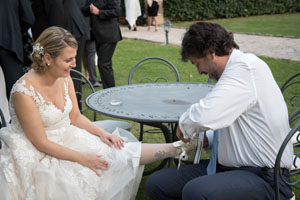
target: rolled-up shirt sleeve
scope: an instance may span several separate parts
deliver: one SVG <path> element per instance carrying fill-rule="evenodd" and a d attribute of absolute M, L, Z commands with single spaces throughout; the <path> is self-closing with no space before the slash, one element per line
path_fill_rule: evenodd
<path fill-rule="evenodd" d="M 205 98 L 200 99 L 199 103 L 196 103 L 190 106 L 186 112 L 182 114 L 179 120 L 179 126 L 185 138 L 191 138 L 196 133 L 207 130 L 215 130 L 227 127 L 233 123 L 241 114 L 253 106 L 257 102 L 256 91 L 253 79 L 254 79 L 253 75 L 247 64 L 243 62 L 235 62 L 236 66 L 232 66 L 228 69 L 225 69 L 221 77 L 211 92 L 207 94 Z"/>

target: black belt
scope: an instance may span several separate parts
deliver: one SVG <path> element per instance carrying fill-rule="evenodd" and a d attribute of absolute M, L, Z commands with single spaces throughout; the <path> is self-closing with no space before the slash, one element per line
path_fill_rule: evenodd
<path fill-rule="evenodd" d="M 291 175 L 290 174 L 288 169 L 284 168 L 280 168 L 279 170 L 280 174 L 287 176 Z M 271 168 L 263 167 L 262 170 L 263 171 L 270 173 L 274 173 L 275 172 L 275 168 Z"/>

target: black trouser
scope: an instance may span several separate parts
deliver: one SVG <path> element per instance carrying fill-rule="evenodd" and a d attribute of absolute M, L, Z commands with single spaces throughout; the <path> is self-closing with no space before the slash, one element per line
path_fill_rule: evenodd
<path fill-rule="evenodd" d="M 114 72 L 112 66 L 112 57 L 117 44 L 118 43 L 100 43 L 96 42 L 96 48 L 98 59 L 98 67 L 101 78 L 102 83 L 104 88 L 114 87 L 115 85 Z"/>
<path fill-rule="evenodd" d="M 79 71 L 79 72 L 83 71 L 81 69 L 82 67 L 81 60 L 86 39 L 86 37 L 84 36 L 77 38 L 76 39 L 78 43 L 78 46 L 76 58 L 76 65 L 75 70 Z M 81 95 L 80 95 L 82 92 L 82 85 L 79 81 L 75 81 L 77 82 L 74 82 L 74 86 L 76 93 L 79 108 L 81 111 L 82 106 L 81 101 Z M 72 73 L 71 74 L 72 77 L 80 79 L 80 76 L 76 74 Z"/>
<path fill-rule="evenodd" d="M 87 40 L 85 45 L 84 52 L 85 50 L 86 63 L 89 74 L 89 81 L 93 84 L 95 84 L 97 81 L 96 67 L 95 60 L 96 49 L 95 45 L 95 41 L 93 40 Z"/>
<path fill-rule="evenodd" d="M 0 47 L 0 64 L 3 70 L 3 73 L 5 78 L 6 88 L 6 95 L 8 100 L 10 96 L 10 92 L 14 84 L 25 72 L 23 69 L 23 63 L 18 59 L 17 58 L 16 54 L 8 50 L 4 49 Z"/>

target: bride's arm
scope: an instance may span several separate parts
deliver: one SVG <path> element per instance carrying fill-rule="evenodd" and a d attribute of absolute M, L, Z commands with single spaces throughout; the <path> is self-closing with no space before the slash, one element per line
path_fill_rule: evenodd
<path fill-rule="evenodd" d="M 100 175 L 97 169 L 106 170 L 108 166 L 107 162 L 99 157 L 102 157 L 99 155 L 89 155 L 78 152 L 48 140 L 40 115 L 40 113 L 33 98 L 23 93 L 19 92 L 15 92 L 12 96 L 12 102 L 19 122 L 27 137 L 36 148 L 40 151 L 55 157 L 59 159 L 67 160 L 78 163 L 89 168 L 94 171 L 98 175 Z"/>
<path fill-rule="evenodd" d="M 70 119 L 72 124 L 93 134 L 100 137 L 102 140 L 104 142 L 110 146 L 114 146 L 117 148 L 121 149 L 123 146 L 123 139 L 115 135 L 113 135 L 107 132 L 103 129 L 99 127 L 94 124 L 87 118 L 82 114 L 81 114 L 79 109 L 78 106 L 76 95 L 73 83 L 71 78 L 69 78 L 69 86 L 68 91 L 69 89 L 69 95 L 71 99 L 73 107 L 72 106 L 72 110 L 70 113 Z"/>

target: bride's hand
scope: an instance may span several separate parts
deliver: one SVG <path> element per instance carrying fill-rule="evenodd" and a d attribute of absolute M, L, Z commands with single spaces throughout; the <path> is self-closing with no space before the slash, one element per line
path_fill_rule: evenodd
<path fill-rule="evenodd" d="M 86 167 L 87 167 L 96 173 L 97 176 L 101 176 L 102 175 L 98 172 L 99 168 L 101 170 L 108 170 L 108 162 L 101 158 L 103 156 L 99 155 L 89 154 L 84 154 L 82 160 L 81 158 L 80 164 Z"/>
<path fill-rule="evenodd" d="M 118 149 L 122 149 L 124 146 L 124 140 L 120 137 L 119 136 L 108 133 L 107 133 L 103 135 L 102 134 L 101 139 L 102 141 L 111 147 L 113 147 L 113 146 Z"/>

